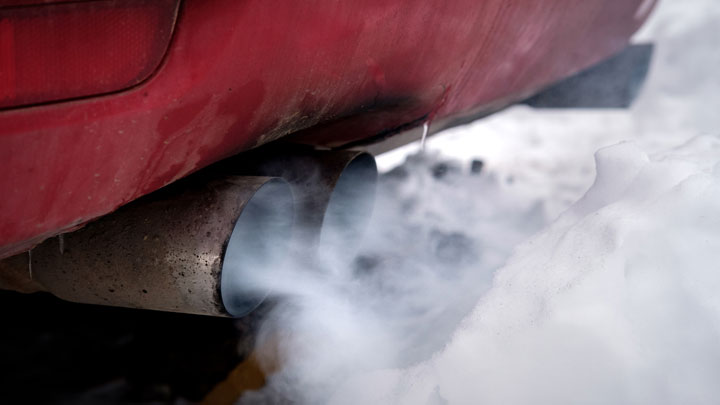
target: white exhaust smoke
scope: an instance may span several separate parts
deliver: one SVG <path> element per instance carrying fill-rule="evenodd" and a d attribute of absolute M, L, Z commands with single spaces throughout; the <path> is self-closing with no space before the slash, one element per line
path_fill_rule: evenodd
<path fill-rule="evenodd" d="M 429 404 L 713 404 L 720 398 L 720 185 L 720 140 L 716 137 L 690 137 L 720 131 L 720 83 L 716 71 L 719 5 L 715 0 L 667 1 L 661 2 L 650 25 L 641 34 L 644 40 L 657 39 L 657 58 L 641 97 L 631 111 L 535 112 L 522 106 L 426 143 L 430 152 L 437 146 L 450 155 L 467 158 L 479 152 L 488 157 L 486 170 L 478 175 L 469 171 L 469 164 L 446 162 L 439 156 L 411 157 L 404 165 L 382 176 L 373 220 L 356 259 L 351 264 L 329 259 L 309 269 L 285 269 L 286 276 L 259 281 L 285 299 L 266 323 L 259 340 L 269 370 L 281 364 L 262 391 L 246 393 L 240 403 Z M 452 140 L 460 136 L 472 144 Z"/>
<path fill-rule="evenodd" d="M 477 301 L 492 285 L 493 272 L 505 261 L 512 247 L 540 229 L 545 222 L 542 204 L 515 194 L 507 179 L 501 179 L 444 161 L 437 156 L 415 155 L 403 166 L 382 176 L 379 183 L 375 211 L 366 236 L 353 261 L 330 254 L 321 258 L 315 266 L 306 268 L 298 264 L 276 272 L 255 275 L 245 283 L 262 285 L 281 301 L 265 324 L 258 347 L 271 347 L 268 362 L 274 363 L 279 350 L 281 369 L 262 393 L 247 394 L 243 402 L 294 403 L 316 403 L 328 400 L 334 389 L 353 375 L 378 369 L 410 366 L 429 357 L 449 340 L 460 321 L 470 313 Z M 267 338 L 274 344 L 266 345 Z"/>
<path fill-rule="evenodd" d="M 359 374 L 334 389 L 330 404 L 435 404 L 594 404 L 712 404 L 720 397 L 720 294 L 720 139 L 702 137 L 674 151 L 650 158 L 630 143 L 614 146 L 597 153 L 598 179 L 585 197 L 545 230 L 518 247 L 506 266 L 497 272 L 493 286 L 459 328 L 448 345 L 430 359 L 412 367 Z"/>
<path fill-rule="evenodd" d="M 496 272 L 511 252 L 507 250 L 538 230 L 545 222 L 542 207 L 513 193 L 513 187 L 493 176 L 462 173 L 459 167 L 427 157 L 413 157 L 404 167 L 381 178 L 378 209 L 361 253 L 352 265 L 326 262 L 313 269 L 289 269 L 285 275 L 264 278 L 265 286 L 284 299 L 268 320 L 260 337 L 274 363 L 279 354 L 281 367 L 263 391 L 244 395 L 241 403 L 433 404 L 437 403 L 544 404 L 607 403 L 713 403 L 720 395 L 720 306 L 720 204 L 720 139 L 704 136 L 672 151 L 649 157 L 632 143 L 623 143 L 597 152 L 597 179 L 585 196 L 543 231 L 518 246 L 506 265 Z M 426 192 L 404 196 L 403 186 Z M 458 173 L 439 177 L 439 167 Z"/>

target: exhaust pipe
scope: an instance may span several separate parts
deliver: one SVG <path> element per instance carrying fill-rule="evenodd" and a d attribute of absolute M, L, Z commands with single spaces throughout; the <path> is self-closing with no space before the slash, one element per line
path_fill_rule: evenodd
<path fill-rule="evenodd" d="M 361 151 L 318 151 L 294 145 L 286 149 L 273 148 L 227 160 L 120 208 L 115 212 L 88 224 L 82 229 L 47 240 L 29 252 L 0 261 L 0 288 L 24 292 L 47 291 L 63 299 L 74 302 L 220 316 L 240 317 L 252 311 L 265 299 L 267 292 L 264 286 L 250 284 L 253 272 L 271 272 L 282 264 L 291 251 L 297 254 L 295 260 L 315 260 L 318 254 L 334 263 L 350 261 L 355 254 L 373 209 L 377 179 L 377 169 L 373 156 Z M 226 177 L 226 173 L 238 174 Z"/>
<path fill-rule="evenodd" d="M 129 204 L 81 229 L 44 242 L 29 252 L 0 262 L 0 288 L 8 288 L 27 292 L 45 290 L 63 299 L 75 302 L 208 315 L 241 317 L 256 308 L 266 296 L 263 291 L 243 284 L 243 273 L 250 271 L 267 271 L 280 264 L 287 255 L 288 242 L 292 233 L 293 211 L 292 193 L 287 182 L 277 178 L 234 176 L 208 182 L 195 182 L 189 178 Z"/>
<path fill-rule="evenodd" d="M 294 249 L 303 252 L 309 252 L 330 255 L 339 260 L 350 260 L 356 251 L 371 217 L 374 205 L 378 173 L 374 157 L 366 152 L 349 150 L 339 151 L 315 150 L 298 145 L 293 145 L 284 149 L 276 147 L 265 151 L 259 151 L 249 158 L 244 156 L 242 161 L 230 162 L 228 169 L 236 173 L 280 177 L 286 180 L 290 184 L 295 200 L 295 208 Z"/>

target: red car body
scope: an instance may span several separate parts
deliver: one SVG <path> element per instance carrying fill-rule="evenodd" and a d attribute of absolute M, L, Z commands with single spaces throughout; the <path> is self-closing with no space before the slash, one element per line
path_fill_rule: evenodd
<path fill-rule="evenodd" d="M 430 120 L 447 120 L 499 108 L 597 62 L 622 49 L 650 11 L 655 0 L 385 0 L 345 1 L 175 0 L 23 1 L 1 0 L 0 5 L 0 258 L 27 250 L 44 239 L 72 229 L 219 160 L 277 139 L 334 148 L 371 142 Z"/>

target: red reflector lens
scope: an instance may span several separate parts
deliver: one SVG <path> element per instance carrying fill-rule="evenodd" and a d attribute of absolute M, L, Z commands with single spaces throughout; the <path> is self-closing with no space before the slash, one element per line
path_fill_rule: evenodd
<path fill-rule="evenodd" d="M 120 90 L 135 85 L 146 79 L 159 65 L 169 43 L 177 9 L 177 0 L 106 0 L 0 8 L 0 108 L 12 107 L 99 94 Z"/>

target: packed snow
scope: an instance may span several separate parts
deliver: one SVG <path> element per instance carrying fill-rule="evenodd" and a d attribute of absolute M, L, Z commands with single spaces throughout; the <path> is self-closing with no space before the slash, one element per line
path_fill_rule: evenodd
<path fill-rule="evenodd" d="M 480 121 L 428 138 L 424 155 L 418 142 L 380 157 L 381 176 L 376 210 L 368 235 L 351 264 L 328 259 L 322 268 L 299 276 L 258 281 L 285 298 L 260 333 L 261 360 L 269 366 L 279 357 L 281 366 L 262 391 L 245 394 L 240 403 L 422 404 L 710 404 L 720 402 L 720 192 L 720 77 L 715 74 L 720 61 L 720 4 L 715 0 L 664 0 L 635 40 L 656 42 L 657 49 L 648 81 L 630 110 L 535 110 L 520 105 Z"/>

